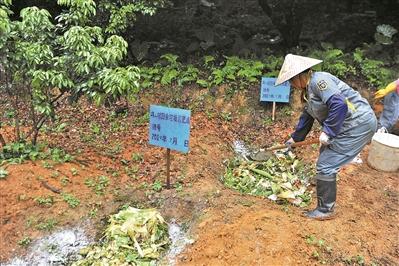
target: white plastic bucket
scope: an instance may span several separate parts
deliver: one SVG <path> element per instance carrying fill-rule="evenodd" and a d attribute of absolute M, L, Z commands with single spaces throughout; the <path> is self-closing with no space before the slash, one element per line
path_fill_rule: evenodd
<path fill-rule="evenodd" d="M 399 136 L 391 134 L 385 133 L 377 133 L 373 136 L 367 160 L 368 164 L 375 169 L 383 171 L 390 172 L 399 171 Z"/>

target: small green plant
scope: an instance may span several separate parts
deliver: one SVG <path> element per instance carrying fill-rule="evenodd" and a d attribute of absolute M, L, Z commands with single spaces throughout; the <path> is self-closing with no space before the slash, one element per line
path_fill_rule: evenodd
<path fill-rule="evenodd" d="M 112 147 L 108 149 L 106 149 L 105 154 L 107 156 L 111 157 L 111 158 L 116 156 L 120 154 L 122 152 L 122 148 L 121 144 L 118 143 L 116 144 Z"/>
<path fill-rule="evenodd" d="M 24 237 L 18 241 L 18 245 L 25 247 L 29 245 L 32 241 L 32 239 L 28 236 L 26 236 Z"/>
<path fill-rule="evenodd" d="M 177 182 L 174 184 L 174 188 L 175 188 L 177 192 L 182 192 L 183 190 L 183 184 L 179 182 Z"/>
<path fill-rule="evenodd" d="M 73 160 L 73 156 L 72 156 L 64 151 L 63 149 L 57 148 L 51 148 L 53 149 L 49 149 L 48 153 L 51 160 L 58 163 L 62 163 L 69 162 Z"/>
<path fill-rule="evenodd" d="M 44 231 L 51 231 L 58 223 L 57 219 L 51 218 L 46 220 L 45 221 L 40 223 L 36 225 L 36 229 Z"/>
<path fill-rule="evenodd" d="M 68 203 L 69 207 L 74 208 L 75 208 L 80 205 L 80 200 L 76 198 L 76 197 L 71 194 L 63 193 L 62 196 L 63 196 L 63 200 Z"/>
<path fill-rule="evenodd" d="M 144 181 L 145 182 L 143 182 L 139 185 L 139 189 L 147 189 L 149 187 L 148 183 Z"/>
<path fill-rule="evenodd" d="M 311 144 L 311 146 L 313 150 L 317 150 L 319 148 L 319 144 Z"/>
<path fill-rule="evenodd" d="M 49 169 L 53 168 L 53 166 L 50 162 L 46 161 L 43 161 L 42 164 L 43 167 L 47 169 Z"/>
<path fill-rule="evenodd" d="M 68 177 L 63 177 L 63 179 L 62 177 L 60 181 L 62 186 L 64 186 L 68 185 L 68 184 L 70 181 Z"/>
<path fill-rule="evenodd" d="M 0 150 L 0 161 L 5 160 L 11 161 L 14 163 L 21 163 L 25 160 L 31 160 L 33 161 L 39 159 L 44 159 L 46 156 L 44 152 L 44 148 L 43 145 L 34 145 L 23 142 L 15 142 L 13 143 L 9 143 Z"/>
<path fill-rule="evenodd" d="M 54 198 L 51 196 L 48 196 L 44 197 L 39 197 L 35 198 L 35 202 L 42 206 L 50 207 L 51 206 L 54 204 Z"/>
<path fill-rule="evenodd" d="M 29 216 L 26 221 L 25 223 L 25 227 L 27 228 L 31 228 L 34 223 L 36 223 L 37 219 L 35 217 Z"/>
<path fill-rule="evenodd" d="M 111 123 L 111 131 L 114 132 L 122 132 L 126 130 L 126 128 L 123 124 L 118 121 L 115 121 Z"/>
<path fill-rule="evenodd" d="M 92 123 L 90 127 L 92 133 L 96 135 L 99 135 L 101 132 L 101 128 L 98 124 L 94 123 Z"/>
<path fill-rule="evenodd" d="M 161 191 L 163 186 L 161 181 L 157 180 L 153 183 L 152 188 L 153 190 L 157 192 Z"/>
<path fill-rule="evenodd" d="M 135 119 L 134 124 L 138 126 L 145 125 L 147 123 L 148 123 L 150 115 L 147 111 L 145 114 Z"/>
<path fill-rule="evenodd" d="M 89 211 L 89 215 L 91 218 L 95 218 L 97 216 L 98 208 L 93 208 Z"/>
<path fill-rule="evenodd" d="M 0 168 L 0 179 L 5 179 L 8 175 L 9 174 L 8 171 L 3 168 Z"/>
<path fill-rule="evenodd" d="M 270 77 L 274 77 L 278 76 L 280 69 L 283 63 L 284 59 L 283 57 L 279 57 L 271 55 L 271 56 L 266 57 L 263 61 L 265 67 L 264 67 L 267 73 L 266 72 L 265 76 Z"/>
<path fill-rule="evenodd" d="M 355 74 L 355 68 L 351 66 L 345 61 L 349 60 L 345 58 L 345 55 L 342 50 L 333 48 L 332 44 L 326 43 L 321 44 L 323 50 L 317 50 L 312 52 L 309 56 L 316 58 L 323 58 L 323 64 L 315 66 L 314 68 L 319 71 L 322 70 L 329 72 L 339 77 L 345 77 L 349 73 Z"/>
<path fill-rule="evenodd" d="M 143 160 L 143 155 L 139 153 L 132 153 L 131 158 L 134 162 L 142 162 Z"/>
<path fill-rule="evenodd" d="M 229 112 L 222 112 L 220 115 L 223 120 L 227 122 L 233 121 L 232 120 L 232 114 Z"/>
<path fill-rule="evenodd" d="M 135 165 L 133 165 L 129 167 L 127 165 L 125 168 L 125 172 L 129 177 L 133 179 L 137 179 L 136 173 L 139 171 L 139 167 Z"/>
<path fill-rule="evenodd" d="M 263 125 L 268 126 L 272 125 L 273 123 L 272 117 L 268 117 L 270 116 L 266 117 L 265 117 L 262 122 Z"/>
<path fill-rule="evenodd" d="M 78 170 L 76 168 L 72 168 L 70 169 L 72 176 L 77 176 L 78 174 Z"/>
<path fill-rule="evenodd" d="M 162 76 L 160 80 L 160 84 L 163 85 L 170 85 L 172 82 L 177 80 L 181 72 L 181 67 L 182 67 L 181 63 L 177 61 L 178 57 L 177 55 L 170 54 L 166 54 L 161 56 L 161 59 L 163 59 L 168 62 L 168 66 L 163 67 L 162 72 Z"/>
<path fill-rule="evenodd" d="M 208 110 L 205 111 L 205 112 L 207 116 L 208 119 L 212 119 L 214 117 L 214 113 L 212 111 Z"/>
<path fill-rule="evenodd" d="M 310 245 L 313 245 L 316 241 L 316 239 L 314 235 L 306 235 L 305 238 L 306 243 Z"/>
<path fill-rule="evenodd" d="M 61 123 L 57 125 L 54 129 L 55 132 L 60 133 L 64 132 L 68 125 L 67 123 Z"/>
<path fill-rule="evenodd" d="M 107 176 L 99 176 L 94 180 L 89 178 L 85 180 L 85 185 L 93 189 L 94 192 L 98 195 L 103 195 L 104 193 L 104 191 L 109 184 L 109 180 Z"/>
<path fill-rule="evenodd" d="M 364 265 L 365 264 L 365 260 L 363 256 L 361 255 L 356 255 L 354 259 L 356 263 L 360 265 Z"/>
<path fill-rule="evenodd" d="M 343 259 L 344 262 L 349 265 L 365 265 L 365 261 L 363 256 L 359 255 L 355 255 L 357 256 L 349 256 Z"/>
<path fill-rule="evenodd" d="M 293 113 L 293 111 L 291 107 L 289 106 L 284 106 L 281 111 L 285 116 L 291 116 Z"/>
<path fill-rule="evenodd" d="M 25 201 L 29 199 L 27 195 L 25 194 L 20 194 L 20 196 L 19 194 L 17 198 L 18 200 L 19 201 Z"/>
<path fill-rule="evenodd" d="M 53 173 L 52 171 L 51 178 L 55 178 L 59 177 L 60 173 L 58 171 L 54 171 Z"/>

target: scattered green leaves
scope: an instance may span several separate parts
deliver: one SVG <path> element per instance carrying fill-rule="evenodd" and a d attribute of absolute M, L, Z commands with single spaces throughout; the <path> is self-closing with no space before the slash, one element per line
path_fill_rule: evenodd
<path fill-rule="evenodd" d="M 53 196 L 46 196 L 44 197 L 39 197 L 35 198 L 35 202 L 42 206 L 50 207 L 54 204 L 54 200 Z"/>
<path fill-rule="evenodd" d="M 5 179 L 8 175 L 9 174 L 8 171 L 3 168 L 0 167 L 0 179 Z"/>
<path fill-rule="evenodd" d="M 27 246 L 32 242 L 32 239 L 28 236 L 26 236 L 24 237 L 18 241 L 18 245 L 26 247 Z"/>
<path fill-rule="evenodd" d="M 37 224 L 36 226 L 36 230 L 37 229 L 45 231 L 51 231 L 58 223 L 58 221 L 57 220 L 53 218 L 50 218 L 46 220 Z"/>
<path fill-rule="evenodd" d="M 69 207 L 74 208 L 75 208 L 80 205 L 80 200 L 76 198 L 76 197 L 71 194 L 65 193 L 63 193 L 62 196 L 63 196 L 63 200 L 68 203 Z"/>
<path fill-rule="evenodd" d="M 138 209 L 129 207 L 110 217 L 110 223 L 105 231 L 103 240 L 100 244 L 96 244 L 83 249 L 80 253 L 84 258 L 73 263 L 72 266 L 80 266 L 93 265 L 99 261 L 107 265 L 155 265 L 157 260 L 166 249 L 169 244 L 168 229 L 163 217 L 154 209 Z"/>
<path fill-rule="evenodd" d="M 281 155 L 278 157 L 273 157 L 264 162 L 248 162 L 243 160 L 235 159 L 228 162 L 226 172 L 222 179 L 223 182 L 227 187 L 235 189 L 242 193 L 258 196 L 266 197 L 272 200 L 288 201 L 298 206 L 303 207 L 307 206 L 310 202 L 311 198 L 310 193 L 306 190 L 309 183 L 309 179 L 313 170 L 311 166 L 304 165 L 297 159 L 293 156 L 288 156 Z"/>
<path fill-rule="evenodd" d="M 152 189 L 157 192 L 161 191 L 163 186 L 161 181 L 157 180 L 152 184 Z"/>
<path fill-rule="evenodd" d="M 109 184 L 109 180 L 107 176 L 99 176 L 94 179 L 88 178 L 85 181 L 85 185 L 93 189 L 94 192 L 98 195 L 103 195 L 104 193 L 104 191 Z"/>

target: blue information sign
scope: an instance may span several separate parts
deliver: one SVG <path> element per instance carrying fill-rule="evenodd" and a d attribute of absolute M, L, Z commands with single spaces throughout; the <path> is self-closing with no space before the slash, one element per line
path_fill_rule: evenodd
<path fill-rule="evenodd" d="M 182 109 L 165 107 L 164 106 L 150 105 L 150 116 L 149 139 L 150 144 L 163 147 L 168 148 L 186 153 L 189 149 L 190 123 L 191 115 L 191 111 Z"/>
<path fill-rule="evenodd" d="M 274 86 L 276 78 L 274 78 L 262 77 L 261 86 L 261 90 L 260 101 L 275 102 L 289 102 L 290 89 L 290 85 L 288 81 L 283 83 L 283 84 L 276 86 Z"/>

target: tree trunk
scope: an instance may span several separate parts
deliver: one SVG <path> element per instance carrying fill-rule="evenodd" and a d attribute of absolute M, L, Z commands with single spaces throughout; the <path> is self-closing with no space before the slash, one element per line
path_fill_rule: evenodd
<path fill-rule="evenodd" d="M 13 105 L 15 112 L 15 119 L 14 117 L 15 125 L 15 134 L 16 142 L 20 142 L 21 141 L 20 128 L 19 112 L 18 105 L 18 93 L 16 93 L 15 96 L 14 104 Z"/>
<path fill-rule="evenodd" d="M 272 21 L 273 25 L 279 30 L 283 38 L 285 46 L 289 48 L 299 45 L 299 38 L 301 33 L 305 15 L 306 15 L 304 11 L 306 8 L 306 1 L 293 0 L 285 1 L 280 1 L 277 5 L 272 7 L 268 4 L 268 0 L 258 0 L 259 5 L 265 13 L 269 16 Z"/>
<path fill-rule="evenodd" d="M 6 144 L 5 139 L 4 139 L 2 134 L 0 132 L 0 143 L 3 147 L 7 145 Z"/>

